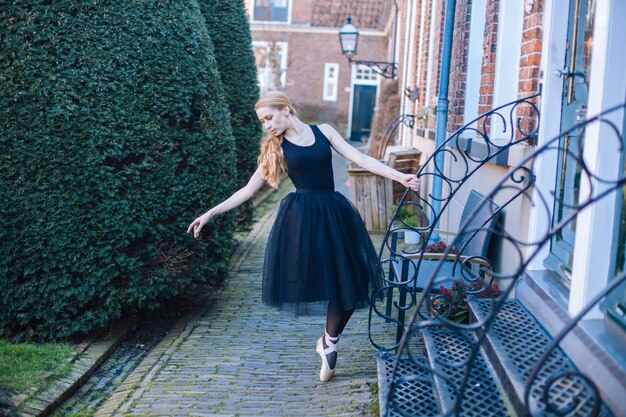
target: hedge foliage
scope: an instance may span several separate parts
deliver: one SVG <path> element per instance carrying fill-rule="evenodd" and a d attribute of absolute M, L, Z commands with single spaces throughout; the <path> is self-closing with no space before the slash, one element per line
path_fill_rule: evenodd
<path fill-rule="evenodd" d="M 202 239 L 195 240 L 185 233 L 189 223 L 204 210 L 228 196 L 236 188 L 235 147 L 223 91 L 205 22 L 197 3 L 179 0 L 117 1 L 75 0 L 41 1 L 13 1 L 0 9 L 0 248 L 0 334 L 25 339 L 59 339 L 105 325 L 126 310 L 153 308 L 185 287 L 221 279 L 225 275 L 231 244 L 232 216 L 221 216 L 203 230 Z"/>
<path fill-rule="evenodd" d="M 259 92 L 256 69 L 249 26 L 247 19 L 243 0 L 198 0 L 200 7 L 205 18 L 208 31 L 213 43 L 227 102 L 229 107 L 232 127 L 237 149 L 237 169 L 239 177 L 239 187 L 244 186 L 257 168 L 256 160 L 259 153 L 259 144 L 262 132 L 261 125 L 257 119 L 254 107 L 259 98 Z M 248 203 L 239 208 L 240 214 L 238 220 L 245 224 L 249 224 L 252 219 L 252 204 Z"/>

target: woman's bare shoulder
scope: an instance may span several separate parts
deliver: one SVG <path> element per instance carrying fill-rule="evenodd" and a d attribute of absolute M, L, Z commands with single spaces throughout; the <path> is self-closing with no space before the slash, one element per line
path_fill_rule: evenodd
<path fill-rule="evenodd" d="M 323 134 L 330 140 L 338 139 L 342 139 L 340 134 L 338 133 L 334 127 L 329 124 L 319 124 L 318 127 Z"/>

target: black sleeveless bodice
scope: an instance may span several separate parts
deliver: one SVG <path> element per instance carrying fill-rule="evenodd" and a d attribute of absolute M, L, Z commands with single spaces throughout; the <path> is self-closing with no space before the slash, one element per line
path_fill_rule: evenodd
<path fill-rule="evenodd" d="M 345 311 L 369 307 L 371 293 L 381 286 L 377 254 L 359 213 L 346 197 L 334 190 L 331 144 L 316 125 L 310 125 L 316 141 L 310 146 L 299 146 L 285 140 L 281 143 L 289 175 L 297 190 L 283 197 L 276 215 L 276 219 L 268 238 L 264 262 L 262 290 L 264 303 L 300 314 L 326 313 L 329 299 Z M 318 307 L 308 303 L 321 303 Z"/>
<path fill-rule="evenodd" d="M 334 185 L 332 163 L 332 155 L 330 143 L 320 130 L 316 125 L 310 125 L 313 132 L 315 140 L 313 144 L 309 146 L 303 146 L 295 145 L 284 138 L 282 144 L 283 154 L 286 162 L 288 174 L 297 190 L 317 190 L 334 191 Z"/>

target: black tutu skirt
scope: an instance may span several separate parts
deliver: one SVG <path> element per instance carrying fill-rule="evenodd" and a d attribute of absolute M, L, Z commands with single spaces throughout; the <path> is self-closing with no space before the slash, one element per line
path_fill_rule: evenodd
<path fill-rule="evenodd" d="M 338 305 L 343 311 L 368 306 L 371 291 L 379 286 L 377 254 L 363 222 L 355 207 L 340 193 L 333 191 L 299 190 L 286 196 L 282 201 L 266 247 L 263 277 L 263 303 L 299 314 L 326 312 L 312 305 L 322 306 L 330 300 L 338 301 Z"/>

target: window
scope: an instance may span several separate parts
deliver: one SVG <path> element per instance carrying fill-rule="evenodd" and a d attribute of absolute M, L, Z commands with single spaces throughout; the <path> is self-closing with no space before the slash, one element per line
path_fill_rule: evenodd
<path fill-rule="evenodd" d="M 485 21 L 486 9 L 486 0 L 475 0 L 471 2 L 471 18 L 468 51 L 466 54 L 467 58 L 466 84 L 464 106 L 464 124 L 470 121 L 478 116 L 478 109 L 481 73 L 482 63 Z M 420 105 L 425 104 L 422 98 Z"/>
<path fill-rule="evenodd" d="M 286 81 L 287 59 L 287 42 L 280 42 L 254 41 L 253 46 L 259 84 L 262 94 L 268 91 L 284 89 Z"/>
<path fill-rule="evenodd" d="M 355 78 L 356 82 L 365 81 L 376 81 L 378 77 L 376 73 L 370 68 L 366 66 L 362 65 L 358 65 L 356 68 L 356 74 Z"/>
<path fill-rule="evenodd" d="M 289 19 L 289 6 L 290 0 L 254 0 L 253 20 L 255 21 L 288 23 Z"/>
<path fill-rule="evenodd" d="M 323 101 L 337 101 L 338 84 L 338 80 L 339 64 L 335 63 L 326 63 L 324 69 Z"/>

